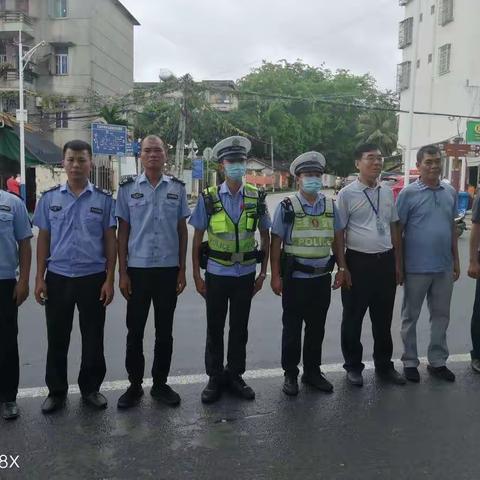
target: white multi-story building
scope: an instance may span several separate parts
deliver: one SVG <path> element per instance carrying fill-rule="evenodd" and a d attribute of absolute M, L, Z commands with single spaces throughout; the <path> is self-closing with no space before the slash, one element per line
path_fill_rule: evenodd
<path fill-rule="evenodd" d="M 22 39 L 27 49 L 43 40 L 48 45 L 40 49 L 26 69 L 25 77 L 26 102 L 30 117 L 29 121 L 41 127 L 45 135 L 59 146 L 74 138 L 89 140 L 90 136 L 88 114 L 92 112 L 90 100 L 94 94 L 105 98 L 129 93 L 133 88 L 134 58 L 134 26 L 140 24 L 119 0 L 0 0 L 0 111 L 11 111 L 18 107 L 18 32 L 22 31 Z"/>
<path fill-rule="evenodd" d="M 401 100 L 401 109 L 410 111 L 413 104 L 413 111 L 431 113 L 431 115 L 414 114 L 412 124 L 408 113 L 400 113 L 399 138 L 399 145 L 404 151 L 410 143 L 411 151 L 406 153 L 410 168 L 414 168 L 417 149 L 426 144 L 457 141 L 461 138 L 465 139 L 467 117 L 480 116 L 480 63 L 478 59 L 480 4 L 480 0 L 399 0 L 399 4 L 404 7 L 405 16 L 399 27 L 399 46 L 403 54 L 402 63 L 398 64 L 397 84 Z M 449 175 L 454 171 L 461 178 L 459 187 L 463 190 L 466 182 L 476 186 L 478 182 L 478 159 L 468 158 L 468 165 L 473 167 L 468 174 L 465 161 L 461 162 L 449 161 L 447 166 Z"/>

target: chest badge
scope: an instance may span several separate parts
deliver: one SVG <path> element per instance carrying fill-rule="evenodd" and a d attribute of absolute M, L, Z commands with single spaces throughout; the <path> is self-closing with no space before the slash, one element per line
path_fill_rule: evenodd
<path fill-rule="evenodd" d="M 50 208 L 50 210 L 54 212 L 58 212 L 62 210 L 63 207 L 61 206 L 55 205 L 51 205 Z"/>
<path fill-rule="evenodd" d="M 144 197 L 144 194 L 139 192 L 138 192 L 131 194 L 131 198 L 135 199 L 139 199 Z"/>
<path fill-rule="evenodd" d="M 319 226 L 319 222 L 315 217 L 311 222 L 313 227 L 318 228 Z"/>
<path fill-rule="evenodd" d="M 91 207 L 90 211 L 93 213 L 99 214 L 103 214 L 103 209 L 94 207 Z"/>
<path fill-rule="evenodd" d="M 5 211 L 9 212 L 11 211 L 11 207 L 7 205 L 0 205 L 0 211 Z"/>
<path fill-rule="evenodd" d="M 167 195 L 167 199 L 171 199 L 178 200 L 179 196 L 177 194 L 169 193 Z"/>

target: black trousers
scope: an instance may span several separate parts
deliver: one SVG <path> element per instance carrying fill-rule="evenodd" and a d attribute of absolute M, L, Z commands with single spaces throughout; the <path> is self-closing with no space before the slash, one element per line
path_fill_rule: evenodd
<path fill-rule="evenodd" d="M 16 284 L 16 279 L 9 279 L 7 280 L 0 280 L 0 402 L 6 402 L 15 401 L 18 392 L 19 374 L 18 331 L 18 324 L 17 317 L 18 309 L 13 298 L 14 289 Z"/>
<path fill-rule="evenodd" d="M 255 273 L 239 277 L 213 275 L 206 272 L 207 335 L 205 357 L 206 373 L 210 376 L 219 376 L 223 374 L 224 368 L 224 331 L 227 312 L 229 308 L 229 328 L 227 362 L 226 369 L 231 376 L 241 375 L 245 372 L 246 356 L 246 347 L 248 339 L 248 324 L 255 279 Z"/>
<path fill-rule="evenodd" d="M 364 367 L 362 360 L 363 347 L 360 340 L 363 319 L 368 308 L 371 317 L 374 346 L 373 356 L 376 369 L 381 370 L 387 370 L 393 366 L 391 359 L 393 351 L 391 328 L 396 289 L 395 259 L 393 250 L 380 254 L 368 254 L 347 250 L 346 255 L 346 260 L 352 279 L 352 286 L 350 290 L 342 289 L 343 316 L 341 330 L 341 342 L 343 355 L 345 360 L 344 367 L 347 371 L 362 371 Z"/>
<path fill-rule="evenodd" d="M 170 369 L 173 345 L 173 338 L 172 334 L 174 314 L 177 302 L 177 295 L 176 291 L 178 271 L 178 267 L 164 268 L 128 268 L 128 274 L 131 280 L 132 294 L 127 306 L 127 326 L 126 367 L 130 384 L 141 384 L 143 380 L 145 365 L 143 350 L 144 333 L 150 307 L 152 301 L 154 308 L 155 336 L 154 358 L 152 370 L 153 384 L 161 384 L 166 383 Z"/>
<path fill-rule="evenodd" d="M 104 328 L 106 311 L 102 303 L 99 299 L 102 285 L 105 281 L 106 276 L 104 272 L 83 277 L 71 278 L 56 274 L 51 272 L 47 272 L 46 279 L 48 298 L 46 302 L 46 311 L 48 342 L 48 347 L 46 373 L 46 382 L 50 395 L 65 395 L 68 390 L 67 365 L 68 353 L 75 306 L 78 308 L 80 329 L 82 338 L 82 356 L 78 383 L 82 396 L 99 390 L 105 377 L 106 369 L 104 354 Z"/>
<path fill-rule="evenodd" d="M 303 349 L 303 364 L 305 372 L 318 371 L 321 364 L 322 350 L 322 344 L 325 332 L 325 324 L 331 297 L 331 274 L 319 277 L 296 279 L 287 279 L 284 283 L 282 299 L 283 313 L 282 320 L 283 324 L 282 341 L 282 367 L 287 374 L 298 375 L 299 371 L 298 366 L 301 355 L 302 327 L 305 321 L 305 329 Z"/>
<path fill-rule="evenodd" d="M 471 322 L 471 334 L 472 344 L 471 359 L 480 359 L 480 280 L 476 280 L 476 287 L 475 298 Z"/>

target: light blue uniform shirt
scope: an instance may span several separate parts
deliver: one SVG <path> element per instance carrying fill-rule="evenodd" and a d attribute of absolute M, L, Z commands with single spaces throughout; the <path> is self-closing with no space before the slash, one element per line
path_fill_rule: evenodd
<path fill-rule="evenodd" d="M 242 186 L 236 194 L 233 196 L 225 182 L 220 185 L 219 196 L 225 210 L 235 224 L 238 221 L 243 210 L 244 187 Z M 216 275 L 237 277 L 247 275 L 256 271 L 256 264 L 250 265 L 244 265 L 237 263 L 231 266 L 225 266 L 218 263 L 213 259 L 208 259 L 207 272 Z M 209 217 L 206 211 L 204 199 L 200 195 L 195 209 L 188 223 L 196 229 L 204 231 L 208 229 Z M 267 213 L 260 218 L 258 224 L 258 229 L 261 231 L 268 230 L 271 226 L 271 221 L 267 210 Z"/>
<path fill-rule="evenodd" d="M 454 188 L 443 182 L 436 188 L 431 188 L 418 180 L 403 189 L 398 196 L 397 207 L 400 221 L 404 228 L 404 249 L 405 269 L 406 273 L 439 273 L 453 270 L 452 236 L 453 222 L 457 212 L 457 194 Z"/>
<path fill-rule="evenodd" d="M 32 233 L 31 226 L 26 208 L 22 200 L 14 195 L 0 190 L 0 280 L 16 279 L 16 269 L 18 265 L 18 242 L 32 237 Z"/>
<path fill-rule="evenodd" d="M 284 209 L 281 202 L 277 207 L 273 217 L 272 234 L 281 238 L 284 243 L 290 242 L 293 224 L 289 224 L 284 221 Z M 304 212 L 309 215 L 320 215 L 324 213 L 325 209 L 325 196 L 319 193 L 315 202 L 312 206 L 300 191 L 296 193 L 297 197 L 301 202 Z M 302 264 L 315 267 L 325 267 L 331 256 L 319 259 L 307 259 L 296 257 L 297 262 Z M 325 274 L 312 274 L 296 271 L 292 274 L 293 278 L 314 278 Z M 334 203 L 334 228 L 336 232 L 344 227 L 340 224 L 340 219 Z"/>
<path fill-rule="evenodd" d="M 88 182 L 87 186 L 77 198 L 66 183 L 44 193 L 38 203 L 33 218 L 33 222 L 39 229 L 48 231 L 50 235 L 50 254 L 47 267 L 50 272 L 69 277 L 81 277 L 106 271 L 106 259 L 104 245 L 104 234 L 105 230 L 116 227 L 116 220 L 114 216 L 114 201 L 111 196 L 98 189 Z"/>
<path fill-rule="evenodd" d="M 173 267 L 179 266 L 179 248 L 178 225 L 179 220 L 187 217 L 191 214 L 187 201 L 186 190 L 183 184 L 166 175 L 161 180 L 154 188 L 150 183 L 145 174 L 141 174 L 131 182 L 121 186 L 117 198 L 115 215 L 130 225 L 130 232 L 128 246 L 128 267 L 140 268 Z"/>

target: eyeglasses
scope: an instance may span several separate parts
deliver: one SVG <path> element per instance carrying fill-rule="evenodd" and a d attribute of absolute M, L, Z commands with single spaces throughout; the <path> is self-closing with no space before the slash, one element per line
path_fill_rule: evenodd
<path fill-rule="evenodd" d="M 377 161 L 381 163 L 383 163 L 384 159 L 383 159 L 382 155 L 369 154 L 367 155 L 362 156 L 362 160 L 363 160 L 369 163 L 373 163 Z"/>

